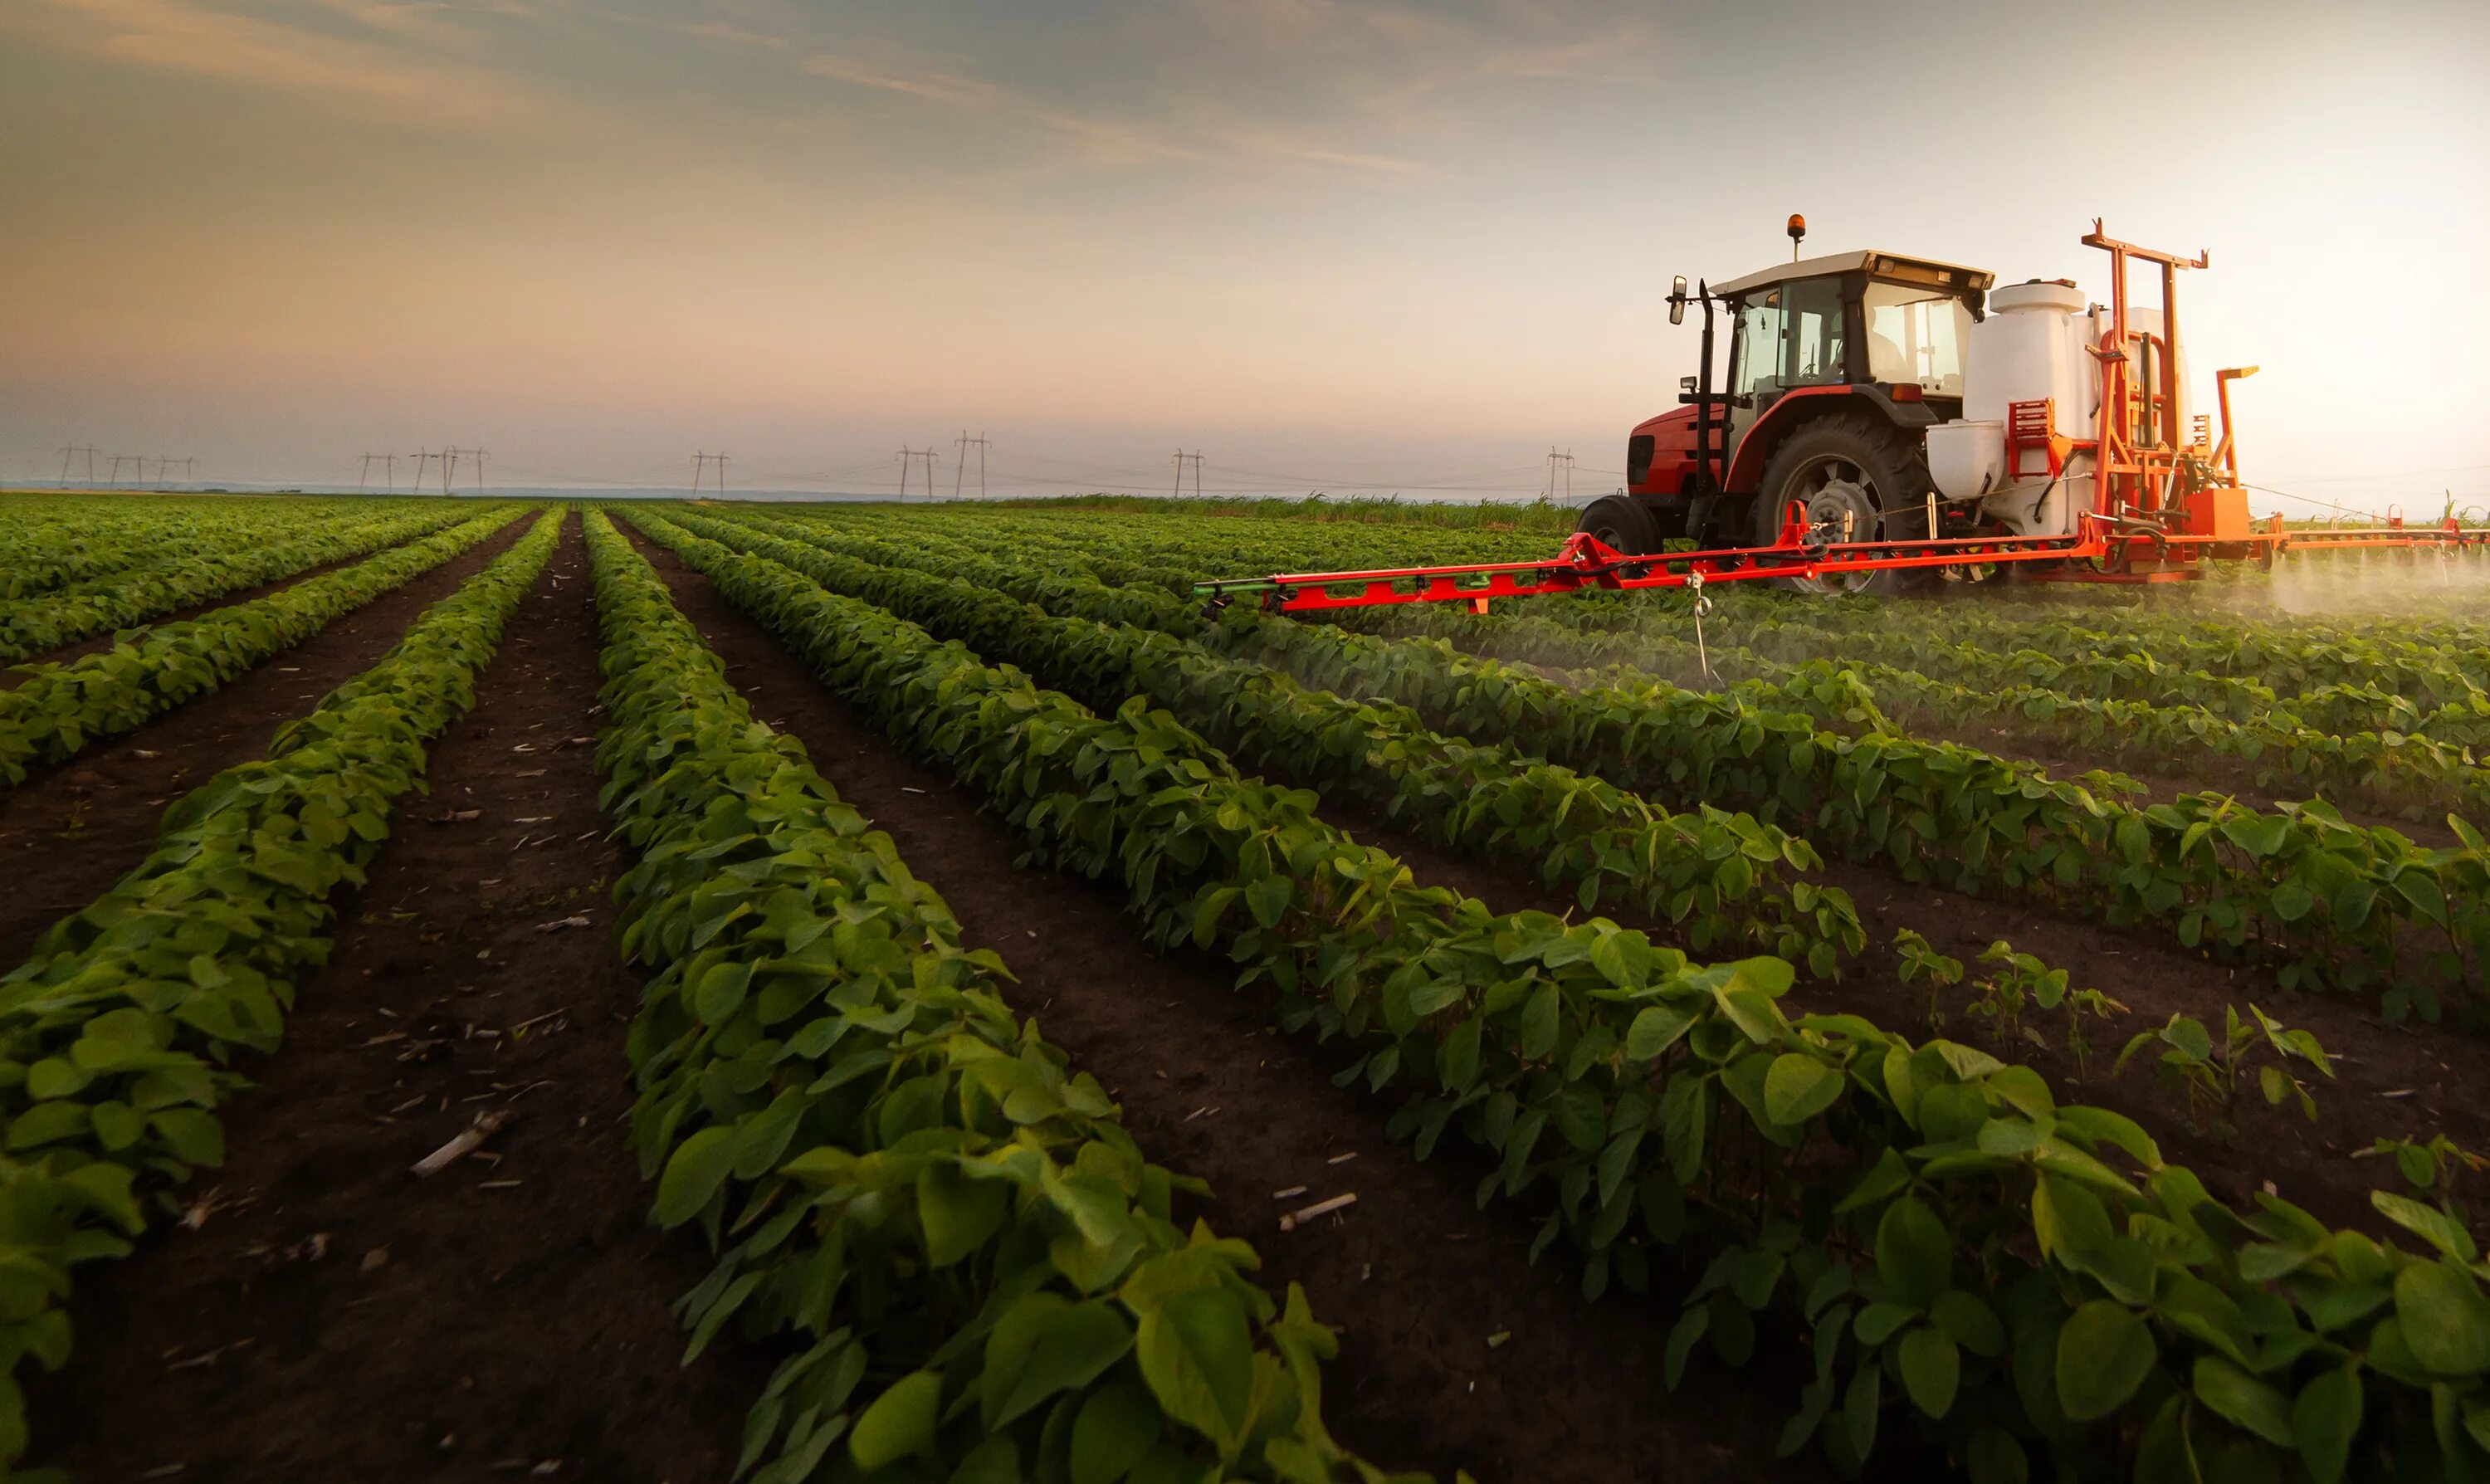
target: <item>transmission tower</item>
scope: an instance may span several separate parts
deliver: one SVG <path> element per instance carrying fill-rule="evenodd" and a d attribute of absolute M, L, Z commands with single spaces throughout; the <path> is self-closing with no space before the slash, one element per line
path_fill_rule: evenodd
<path fill-rule="evenodd" d="M 92 446 L 70 446 L 64 448 L 64 463 L 59 486 L 66 490 L 72 459 L 78 455 L 84 455 L 86 466 L 86 484 L 90 489 L 95 487 L 95 458 L 100 450 Z"/>
<path fill-rule="evenodd" d="M 920 451 L 903 446 L 896 456 L 901 464 L 901 481 L 899 499 L 905 501 L 910 480 L 910 471 L 917 460 L 923 459 L 926 484 L 925 497 L 929 500 L 935 498 L 934 482 L 937 453 L 932 446 Z"/>
<path fill-rule="evenodd" d="M 455 465 L 462 452 L 456 446 L 449 446 L 446 451 L 444 456 L 444 473 L 443 493 L 446 497 L 451 493 Z"/>
<path fill-rule="evenodd" d="M 132 463 L 136 469 L 136 481 L 144 482 L 144 456 L 114 454 L 108 481 L 111 487 L 122 488 L 119 471 L 125 461 Z"/>
<path fill-rule="evenodd" d="M 1552 502 L 1558 498 L 1560 465 L 1562 470 L 1562 491 L 1564 499 L 1571 501 L 1571 485 L 1570 479 L 1574 456 L 1570 451 L 1560 453 L 1552 445 L 1548 457 L 1549 469 L 1548 489 L 1546 498 Z"/>
<path fill-rule="evenodd" d="M 358 484 L 359 493 L 365 489 L 370 466 L 375 461 L 383 461 L 389 492 L 394 494 L 394 453 L 375 453 L 367 452 L 362 456 L 362 466 Z"/>
<path fill-rule="evenodd" d="M 487 451 L 478 449 L 466 451 L 476 463 L 476 489 L 479 496 L 485 492 L 484 474 L 485 462 L 488 455 Z M 724 479 L 721 472 L 721 485 Z"/>
<path fill-rule="evenodd" d="M 982 433 L 971 439 L 965 431 L 955 442 L 960 447 L 960 458 L 955 470 L 955 500 L 961 497 L 968 456 L 967 449 L 972 446 L 978 449 L 977 461 L 980 477 L 980 500 L 985 499 L 987 494 L 985 462 L 986 449 L 991 441 Z"/>
<path fill-rule="evenodd" d="M 1202 465 L 1203 456 L 1200 451 L 1189 453 L 1179 450 L 1174 452 L 1175 474 L 1174 495 L 1181 498 L 1183 477 L 1187 464 L 1191 464 L 1195 478 L 1196 497 L 1202 497 Z"/>
<path fill-rule="evenodd" d="M 410 490 L 420 493 L 422 487 L 424 472 L 430 462 L 444 459 L 446 455 L 420 449 L 417 452 L 407 455 L 418 460 L 416 473 Z"/>
<path fill-rule="evenodd" d="M 709 465 L 714 464 L 718 494 L 723 497 L 725 493 L 725 469 L 729 455 L 722 453 L 695 452 L 695 476 L 692 493 L 696 499 L 701 488 L 704 471 Z"/>

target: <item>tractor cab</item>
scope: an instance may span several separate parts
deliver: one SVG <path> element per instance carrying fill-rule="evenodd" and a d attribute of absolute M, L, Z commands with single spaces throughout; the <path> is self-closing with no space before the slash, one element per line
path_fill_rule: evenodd
<path fill-rule="evenodd" d="M 1862 250 L 1794 261 L 1687 294 L 1682 277 L 1670 299 L 1673 321 L 1689 303 L 1700 304 L 1705 327 L 1700 375 L 1683 379 L 1679 407 L 1633 429 L 1628 450 L 1628 490 L 1586 510 L 1581 527 L 1623 551 L 1650 551 L 1670 538 L 1691 538 L 1700 546 L 1772 541 L 1790 501 L 1867 534 L 1883 526 L 1886 509 L 1920 509 L 1926 486 L 1920 438 L 1926 426 L 1961 416 L 1965 348 L 1994 276 L 1985 271 L 1883 251 Z M 1715 383 L 1715 312 L 1725 318 L 1729 340 L 1725 381 Z M 1802 451 L 1776 460 L 1797 439 Z"/>
<path fill-rule="evenodd" d="M 1736 279 L 1711 289 L 1732 320 L 1728 394 L 1733 425 L 1742 431 L 1788 393 L 1804 388 L 1865 387 L 1892 398 L 1954 404 L 1937 410 L 1952 417 L 1962 397 L 1963 350 L 1993 276 L 1982 271 L 1867 250 L 1805 260 Z"/>

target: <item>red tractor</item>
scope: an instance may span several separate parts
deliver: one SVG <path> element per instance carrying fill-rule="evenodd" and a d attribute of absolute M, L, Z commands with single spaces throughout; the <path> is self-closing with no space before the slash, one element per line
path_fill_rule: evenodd
<path fill-rule="evenodd" d="M 1669 300 L 1671 323 L 1681 323 L 1691 297 L 1703 310 L 1701 372 L 1681 382 L 1680 408 L 1636 426 L 1628 443 L 1628 490 L 1592 503 L 1578 526 L 1620 554 L 1660 552 L 1665 541 L 1690 538 L 1698 547 L 1772 546 L 1792 508 L 1849 540 L 1939 536 L 1970 526 L 1960 513 L 1932 503 L 1925 432 L 1963 415 L 1965 353 L 1994 279 L 1989 272 L 1879 251 L 1857 251 L 1792 262 L 1689 294 L 1681 276 Z M 1928 568 L 1895 568 L 1796 582 L 1820 587 L 1899 586 L 1925 576 Z M 1725 389 L 1713 386 L 1716 305 L 1729 321 L 1729 372 Z M 1803 218 L 1791 218 L 1792 242 L 1804 236 Z"/>

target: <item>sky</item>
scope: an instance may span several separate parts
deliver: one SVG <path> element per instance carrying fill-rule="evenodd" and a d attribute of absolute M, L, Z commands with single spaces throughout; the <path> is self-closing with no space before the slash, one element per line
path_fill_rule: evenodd
<path fill-rule="evenodd" d="M 982 432 L 993 494 L 1171 486 L 1174 449 L 1201 450 L 1206 489 L 1533 493 L 1567 449 L 1578 497 L 1617 485 L 1630 426 L 1672 405 L 1697 338 L 1665 317 L 1671 274 L 1725 279 L 1786 258 L 1785 216 L 1806 213 L 1810 253 L 1874 247 L 2103 289 L 2103 255 L 2077 243 L 2096 216 L 2124 240 L 2212 256 L 2180 299 L 2191 366 L 2262 365 L 2236 393 L 2244 477 L 2306 498 L 2436 512 L 2444 495 L 2489 506 L 2490 7 L 2475 3 L 1857 4 L 1259 0 L 988 4 L 751 0 L 9 0 L 0 4 L 0 481 L 54 481 L 67 447 L 192 459 L 197 480 L 353 486 L 364 453 L 461 448 L 485 450 L 491 484 L 688 484 L 695 451 L 727 451 L 733 486 L 895 491 L 901 447 L 933 448 L 941 493 L 963 478 L 956 437 Z"/>

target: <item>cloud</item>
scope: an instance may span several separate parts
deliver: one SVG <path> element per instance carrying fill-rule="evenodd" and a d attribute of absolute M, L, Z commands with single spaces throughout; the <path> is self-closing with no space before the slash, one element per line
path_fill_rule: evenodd
<path fill-rule="evenodd" d="M 484 130 L 549 122 L 567 110 L 476 66 L 408 56 L 404 46 L 376 44 L 281 21 L 223 10 L 198 0 L 14 0 L 0 25 L 67 50 L 156 71 L 198 76 L 298 99 L 327 110 L 411 128 Z M 406 32 L 429 7 L 381 4 L 373 0 L 332 0 L 332 6 L 368 27 Z"/>
<path fill-rule="evenodd" d="M 1197 161 L 1204 158 L 1197 151 L 1169 141 L 1140 128 L 1074 114 L 984 80 L 943 72 L 864 64 L 834 54 L 815 54 L 800 64 L 807 73 L 835 82 L 892 93 L 967 111 L 1028 120 L 1082 146 L 1086 155 L 1100 162 Z"/>

